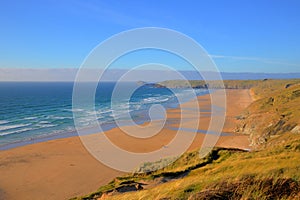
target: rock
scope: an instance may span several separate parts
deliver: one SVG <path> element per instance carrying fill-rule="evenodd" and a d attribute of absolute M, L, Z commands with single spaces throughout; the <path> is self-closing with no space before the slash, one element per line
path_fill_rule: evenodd
<path fill-rule="evenodd" d="M 294 127 L 291 131 L 292 133 L 299 134 L 300 132 L 300 125 L 298 125 Z"/>
<path fill-rule="evenodd" d="M 104 200 L 112 196 L 111 193 L 104 193 L 100 196 L 102 197 L 97 198 L 97 200 Z"/>
<path fill-rule="evenodd" d="M 292 86 L 294 84 L 287 84 L 285 87 L 286 89 Z"/>

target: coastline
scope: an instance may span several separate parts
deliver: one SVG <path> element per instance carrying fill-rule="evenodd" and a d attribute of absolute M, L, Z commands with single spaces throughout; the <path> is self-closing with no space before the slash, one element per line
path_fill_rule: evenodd
<path fill-rule="evenodd" d="M 117 176 L 123 174 L 104 165 L 93 158 L 82 145 L 79 137 L 69 137 L 60 139 L 52 140 L 2 151 L 0 151 L 0 170 L 2 181 L 0 181 L 0 188 L 6 199 L 33 199 L 41 197 L 45 199 L 65 199 L 86 194 L 95 190 L 100 186 L 108 182 Z M 133 138 L 121 132 L 119 128 L 114 128 L 104 133 L 111 139 L 111 141 L 120 147 L 133 152 L 147 152 L 152 151 L 168 143 L 176 133 L 176 130 L 164 129 L 158 134 L 146 140 Z M 227 96 L 227 109 L 225 125 L 223 131 L 230 133 L 234 132 L 235 118 L 244 108 L 252 102 L 249 90 L 226 90 Z M 230 134 L 225 136 L 221 136 L 216 146 L 240 148 L 246 149 L 249 148 L 248 136 L 244 135 Z M 202 130 L 206 130 L 210 119 L 209 110 L 204 108 L 210 107 L 209 95 L 204 95 L 197 98 L 200 108 L 203 108 L 201 112 L 201 122 L 198 129 Z M 199 148 L 202 143 L 205 134 L 199 133 L 188 150 Z M 179 108 L 169 109 L 167 113 L 168 117 L 176 120 L 179 116 Z M 189 106 L 188 102 L 180 106 Z M 171 125 L 176 127 L 176 122 Z"/>
<path fill-rule="evenodd" d="M 28 135 L 27 137 L 21 138 L 21 136 L 18 140 L 14 139 L 10 141 L 9 137 L 7 141 L 4 137 L 5 142 L 2 144 L 0 140 L 0 151 L 33 144 L 64 138 L 74 137 L 78 136 L 78 134 L 74 124 L 70 126 L 72 127 L 67 130 L 62 129 L 60 130 L 46 132 L 42 132 L 38 135 L 31 135 L 33 136 Z M 148 122 L 149 120 L 147 114 L 147 110 L 141 110 L 143 111 L 130 110 L 133 115 L 137 115 L 140 117 L 134 119 L 136 124 L 140 125 Z M 111 121 L 107 121 L 103 120 L 105 121 L 101 121 L 101 129 L 105 132 L 110 130 L 118 126 L 117 124 Z M 99 132 L 99 128 L 94 125 L 88 125 L 81 129 L 84 133 L 91 134 Z M 162 102 L 167 110 L 180 107 L 178 102 L 174 103 L 174 100 L 169 102 Z M 203 90 L 196 95 L 204 95 L 208 93 L 207 90 Z M 183 103 L 187 102 L 191 100 L 191 99 L 186 98 Z M 121 126 L 126 126 L 126 121 L 123 121 Z M 70 109 L 64 109 L 60 108 L 63 110 L 72 110 Z M 29 124 L 33 122 L 31 122 L 25 122 Z M 60 115 L 57 117 L 61 119 Z M 71 116 L 67 116 L 68 119 Z M 46 123 L 43 120 L 42 123 Z M 32 118 L 31 116 L 27 118 Z M 33 117 L 36 118 L 38 117 Z M 53 126 L 56 127 L 58 126 Z"/>

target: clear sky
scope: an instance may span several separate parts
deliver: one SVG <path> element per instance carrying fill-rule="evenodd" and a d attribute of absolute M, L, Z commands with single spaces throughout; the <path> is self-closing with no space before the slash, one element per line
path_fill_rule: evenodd
<path fill-rule="evenodd" d="M 7 68 L 19 67 L 30 68 L 78 68 L 84 59 L 92 49 L 102 41 L 115 34 L 129 29 L 143 27 L 162 27 L 177 30 L 193 38 L 205 48 L 215 61 L 220 70 L 226 72 L 300 72 L 300 0 L 238 0 L 234 1 L 228 0 L 202 0 L 189 1 L 159 0 L 144 1 L 140 0 L 124 1 L 75 0 L 65 1 L 52 0 L 36 1 L 29 0 L 23 1 L 1 1 L 0 8 L 0 22 L 1 26 L 0 39 L 0 67 Z"/>

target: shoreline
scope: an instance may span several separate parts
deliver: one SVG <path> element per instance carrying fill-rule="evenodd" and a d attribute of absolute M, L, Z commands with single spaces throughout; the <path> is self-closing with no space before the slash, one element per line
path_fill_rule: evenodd
<path fill-rule="evenodd" d="M 22 139 L 5 144 L 0 145 L 0 151 L 7 150 L 11 149 L 28 145 L 30 145 L 48 141 L 60 139 L 73 137 L 77 137 L 79 136 L 75 127 L 74 126 L 74 130 L 51 134 L 44 134 L 39 136 L 35 136 Z M 101 130 L 102 128 L 103 132 L 109 131 L 117 127 L 118 126 L 114 123 L 110 122 L 109 123 L 105 123 L 101 125 Z M 98 128 L 94 126 L 93 126 L 82 129 L 85 132 L 88 134 L 98 133 Z M 150 120 L 143 117 L 144 118 L 139 120 L 136 122 L 138 126 L 139 125 L 150 122 L 148 121 Z M 168 107 L 167 105 L 167 110 L 174 109 L 176 109 L 181 105 L 177 104 L 176 107 L 171 103 Z M 202 96 L 207 94 L 207 90 L 202 94 L 197 96 Z M 189 99 L 182 103 L 185 103 L 193 100 L 194 99 Z M 126 126 L 126 121 L 124 121 L 124 125 L 122 126 Z"/>
<path fill-rule="evenodd" d="M 65 199 L 86 194 L 96 190 L 100 186 L 109 182 L 115 177 L 125 173 L 111 169 L 98 161 L 88 153 L 81 142 L 79 137 L 68 137 L 19 147 L 7 150 L 0 151 L 0 170 L 2 181 L 0 181 L 0 189 L 6 199 L 37 199 L 41 197 L 45 199 Z M 165 145 L 171 140 L 177 131 L 165 128 L 158 134 L 146 140 L 138 138 L 133 138 L 121 132 L 119 128 L 115 128 L 104 132 L 113 143 L 124 149 L 134 152 L 147 152 L 152 151 Z M 253 101 L 249 97 L 249 90 L 226 90 L 228 103 L 225 123 L 223 132 L 234 132 L 235 117 L 243 109 Z M 239 147 L 245 149 L 249 148 L 248 136 L 244 135 L 231 134 L 226 136 L 221 136 L 218 141 L 216 146 L 229 147 Z M 201 130 L 206 130 L 210 118 L 208 109 L 209 105 L 209 95 L 205 95 L 197 97 L 201 111 L 202 117 L 198 129 Z M 192 150 L 201 146 L 205 134 L 199 132 L 194 139 L 188 150 Z M 172 109 L 168 109 L 167 114 L 173 121 L 172 126 L 176 127 L 176 120 L 179 116 L 179 107 Z M 185 124 L 187 128 L 189 125 L 189 118 L 194 117 L 187 111 L 185 116 L 187 120 Z M 190 102 L 186 102 L 182 106 L 188 106 Z M 135 127 L 128 127 L 133 129 Z"/>

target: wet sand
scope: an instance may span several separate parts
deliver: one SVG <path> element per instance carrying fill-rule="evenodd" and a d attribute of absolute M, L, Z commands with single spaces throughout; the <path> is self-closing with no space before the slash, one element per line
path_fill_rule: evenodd
<path fill-rule="evenodd" d="M 76 196 L 84 195 L 96 190 L 100 186 L 107 183 L 115 177 L 124 173 L 112 169 L 97 161 L 94 157 L 89 154 L 80 141 L 79 137 L 66 138 L 48 141 L 16 148 L 8 150 L 0 151 L 0 199 L 67 199 Z M 161 125 L 161 121 L 156 121 L 142 125 L 147 128 L 135 127 L 121 127 L 128 131 L 145 137 L 147 138 L 137 138 L 127 135 L 119 128 L 115 128 L 106 132 L 105 135 L 117 146 L 125 150 L 138 153 L 144 153 L 153 151 L 168 146 L 177 133 L 178 124 L 182 114 L 183 135 L 189 136 L 192 132 L 191 128 L 195 128 L 195 121 L 199 113 L 189 110 L 194 104 L 196 100 L 181 105 L 182 111 L 178 108 L 168 110 L 166 114 L 168 122 L 163 129 L 153 136 L 151 135 Z M 248 136 L 245 135 L 233 134 L 236 122 L 236 116 L 253 101 L 248 90 L 227 90 L 227 108 L 225 124 L 223 130 L 224 134 L 219 138 L 216 146 L 229 147 L 248 149 L 249 145 Z M 208 95 L 198 97 L 197 101 L 200 108 L 200 121 L 197 126 L 199 130 L 206 130 L 211 119 L 210 102 L 210 97 Z M 198 132 L 188 150 L 199 149 L 206 135 L 205 133 Z M 90 135 L 85 137 L 92 139 L 97 135 Z"/>

